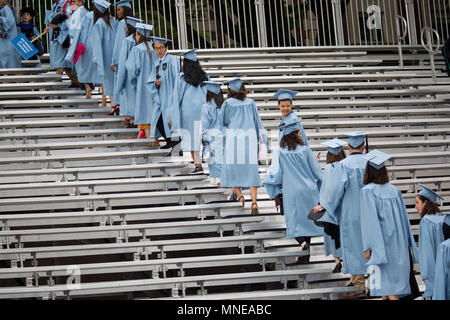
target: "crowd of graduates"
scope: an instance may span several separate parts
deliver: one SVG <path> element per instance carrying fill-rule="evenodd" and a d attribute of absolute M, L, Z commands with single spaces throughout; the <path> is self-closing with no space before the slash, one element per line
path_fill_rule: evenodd
<path fill-rule="evenodd" d="M 419 248 L 416 247 L 402 193 L 398 188 L 389 183 L 389 176 L 385 163 L 391 156 L 378 150 L 369 150 L 367 132 L 348 132 L 348 141 L 335 139 L 322 143 L 328 147 L 325 170 L 320 169 L 319 156 L 313 154 L 301 122 L 292 109 L 292 102 L 298 92 L 281 88 L 275 95 L 282 118 L 270 168 L 261 182 L 258 161 L 267 159 L 269 140 L 255 102 L 247 96 L 244 76 L 228 81 L 226 98 L 221 89 L 222 83 L 213 82 L 198 62 L 195 49 L 182 53 L 183 59 L 168 53 L 169 39 L 151 36 L 152 26 L 132 16 L 131 0 L 116 2 L 116 19 L 110 15 L 110 2 L 103 0 L 94 0 L 94 9 L 90 13 L 84 6 L 84 0 L 59 0 L 54 2 L 51 13 L 46 18 L 50 42 L 50 62 L 52 68 L 68 74 L 74 86 L 80 86 L 86 90 L 86 97 L 90 98 L 93 86 L 100 85 L 103 93 L 102 105 L 106 106 L 106 95 L 111 99 L 111 115 L 126 116 L 127 126 L 140 128 L 138 138 L 152 139 L 154 145 L 166 149 L 173 148 L 180 143 L 182 151 L 190 152 L 195 166 L 194 174 L 203 173 L 202 158 L 207 158 L 210 179 L 221 188 L 232 188 L 231 200 L 245 204 L 244 189 L 249 189 L 251 196 L 251 214 L 258 214 L 257 189 L 264 186 L 269 196 L 281 210 L 286 222 L 286 237 L 297 240 L 302 250 L 309 251 L 312 237 L 324 236 L 325 255 L 334 255 L 336 263 L 334 271 L 352 275 L 346 286 L 356 286 L 360 290 L 347 295 L 348 299 L 379 295 L 384 300 L 419 297 L 419 292 L 413 269 L 414 262 L 419 262 L 421 275 L 426 284 L 425 299 L 450 299 L 450 243 L 449 236 L 450 214 L 441 213 L 437 202 L 440 195 L 424 185 L 416 198 L 416 207 L 421 219 L 419 233 Z M 0 7 L 1 20 L 8 33 L 13 27 L 9 21 L 13 15 L 7 6 Z M 2 43 L 1 67 L 14 67 L 11 57 Z M 310 261 L 310 254 L 299 256 L 296 264 L 303 264 Z M 367 289 L 365 275 L 369 275 L 369 285 Z M 159 146 L 161 136 L 166 144 Z M 347 145 L 349 154 L 344 149 Z"/>

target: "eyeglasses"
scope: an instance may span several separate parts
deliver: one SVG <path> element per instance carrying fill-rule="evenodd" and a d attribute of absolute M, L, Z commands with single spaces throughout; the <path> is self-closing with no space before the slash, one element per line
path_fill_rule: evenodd
<path fill-rule="evenodd" d="M 153 48 L 157 51 L 161 51 L 166 48 L 165 46 L 161 46 L 159 47 L 155 47 Z"/>

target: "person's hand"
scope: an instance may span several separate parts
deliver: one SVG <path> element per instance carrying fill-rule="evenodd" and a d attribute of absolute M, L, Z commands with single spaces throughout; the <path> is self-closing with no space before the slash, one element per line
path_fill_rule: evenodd
<path fill-rule="evenodd" d="M 97 67 L 98 66 L 97 63 L 94 63 L 94 66 Z"/>
<path fill-rule="evenodd" d="M 371 251 L 370 249 L 365 251 L 364 252 L 364 257 L 366 260 L 370 260 L 371 256 Z"/>
<path fill-rule="evenodd" d="M 317 206 L 316 205 L 313 209 L 314 213 L 316 214 L 321 210 L 324 208 L 320 205 Z"/>
<path fill-rule="evenodd" d="M 113 72 L 117 71 L 115 69 L 115 66 L 113 65 L 111 65 L 110 68 L 111 71 Z"/>
<path fill-rule="evenodd" d="M 156 88 L 158 88 L 159 89 L 161 81 L 158 79 L 156 81 L 155 79 L 155 84 Z"/>
<path fill-rule="evenodd" d="M 57 28 L 59 26 L 55 24 L 49 24 L 49 27 L 53 29 Z"/>
<path fill-rule="evenodd" d="M 49 31 L 49 27 L 48 26 L 44 29 L 44 33 L 47 34 Z"/>
<path fill-rule="evenodd" d="M 173 127 L 172 126 L 172 120 L 170 120 L 169 123 L 169 128 Z"/>

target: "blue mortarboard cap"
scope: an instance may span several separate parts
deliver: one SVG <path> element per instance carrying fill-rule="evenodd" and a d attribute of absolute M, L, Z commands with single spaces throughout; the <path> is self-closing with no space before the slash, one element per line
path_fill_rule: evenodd
<path fill-rule="evenodd" d="M 164 38 L 153 36 L 151 37 L 153 40 L 153 42 L 157 43 L 161 43 L 166 44 L 170 41 L 171 41 L 173 40 Z"/>
<path fill-rule="evenodd" d="M 278 101 L 289 100 L 291 100 L 291 102 L 298 93 L 298 91 L 295 91 L 287 89 L 279 89 L 274 95 L 275 99 L 276 97 Z"/>
<path fill-rule="evenodd" d="M 361 132 L 354 132 L 344 134 L 350 137 L 348 144 L 354 148 L 356 148 L 363 144 L 364 142 L 365 137 L 367 134 L 367 132 L 363 132 L 359 131 Z"/>
<path fill-rule="evenodd" d="M 142 23 L 143 21 L 143 20 L 130 16 L 128 16 L 124 19 L 126 19 L 126 23 L 134 27 L 135 28 L 138 23 Z"/>
<path fill-rule="evenodd" d="M 146 38 L 150 36 L 150 32 L 153 30 L 153 26 L 148 24 L 141 23 L 137 23 L 136 26 L 136 30 Z"/>
<path fill-rule="evenodd" d="M 197 56 L 196 51 L 199 49 L 192 49 L 180 54 L 180 56 L 182 56 L 186 59 L 193 61 L 197 61 Z"/>
<path fill-rule="evenodd" d="M 378 170 L 382 168 L 387 160 L 389 160 L 392 156 L 378 150 L 374 150 L 363 156 L 366 160 L 367 159 L 370 165 Z"/>
<path fill-rule="evenodd" d="M 207 89 L 215 94 L 219 94 L 221 90 L 221 85 L 223 84 L 219 82 L 209 81 L 204 81 L 204 84 L 206 84 Z"/>
<path fill-rule="evenodd" d="M 94 6 L 102 13 L 103 13 L 110 7 L 111 3 L 105 0 L 94 0 Z"/>
<path fill-rule="evenodd" d="M 287 116 L 285 117 L 279 127 L 279 129 L 282 135 L 280 136 L 282 137 L 291 133 L 298 130 L 302 130 L 301 129 L 300 121 L 293 111 Z"/>
<path fill-rule="evenodd" d="M 436 192 L 429 188 L 424 185 L 420 184 L 418 185 L 424 189 L 418 193 L 419 195 L 423 196 L 428 199 L 434 203 L 437 203 L 437 198 L 443 200 L 445 199 L 436 193 Z"/>
<path fill-rule="evenodd" d="M 119 1 L 114 4 L 117 8 L 117 6 L 127 7 L 131 8 L 131 2 L 134 0 L 122 0 L 120 1 Z"/>
<path fill-rule="evenodd" d="M 330 140 L 320 143 L 323 145 L 327 146 L 330 153 L 337 155 L 343 150 L 343 146 L 347 145 L 347 142 L 344 141 L 336 138 L 331 140 Z"/>
<path fill-rule="evenodd" d="M 450 225 L 450 214 L 446 214 L 446 216 L 444 218 L 443 223 L 448 225 L 449 227 Z"/>
<path fill-rule="evenodd" d="M 55 12 L 50 10 L 46 10 L 45 13 L 44 23 L 45 25 L 49 25 L 52 20 L 56 15 L 56 13 Z"/>
<path fill-rule="evenodd" d="M 227 82 L 227 83 L 229 87 L 232 91 L 239 91 L 240 87 L 241 88 L 243 81 L 242 79 L 246 77 L 247 76 L 241 76 Z"/>

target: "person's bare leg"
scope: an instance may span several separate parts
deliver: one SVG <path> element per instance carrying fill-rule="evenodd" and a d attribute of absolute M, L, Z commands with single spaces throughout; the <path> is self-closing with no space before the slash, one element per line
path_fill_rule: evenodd
<path fill-rule="evenodd" d="M 87 99 L 91 99 L 92 95 L 91 94 L 92 90 L 89 84 L 85 83 L 86 94 L 85 98 Z"/>
<path fill-rule="evenodd" d="M 199 151 L 191 151 L 191 155 L 195 165 L 195 167 L 201 168 L 202 166 L 201 159 L 200 161 Z"/>
<path fill-rule="evenodd" d="M 251 208 L 252 212 L 252 214 L 258 214 L 259 212 L 257 202 L 257 187 L 250 187 L 250 190 L 252 202 Z"/>
<path fill-rule="evenodd" d="M 102 96 L 102 100 L 101 105 L 102 107 L 106 107 L 107 103 L 106 100 L 106 96 L 105 96 L 103 84 L 101 86 Z"/>
<path fill-rule="evenodd" d="M 145 129 L 145 137 L 146 139 L 150 139 L 150 127 L 147 129 Z"/>
<path fill-rule="evenodd" d="M 390 297 L 389 295 L 389 300 L 399 300 L 399 297 L 396 295 L 391 295 Z"/>
<path fill-rule="evenodd" d="M 334 257 L 336 265 L 337 264 L 341 262 L 340 258 L 336 257 Z"/>

